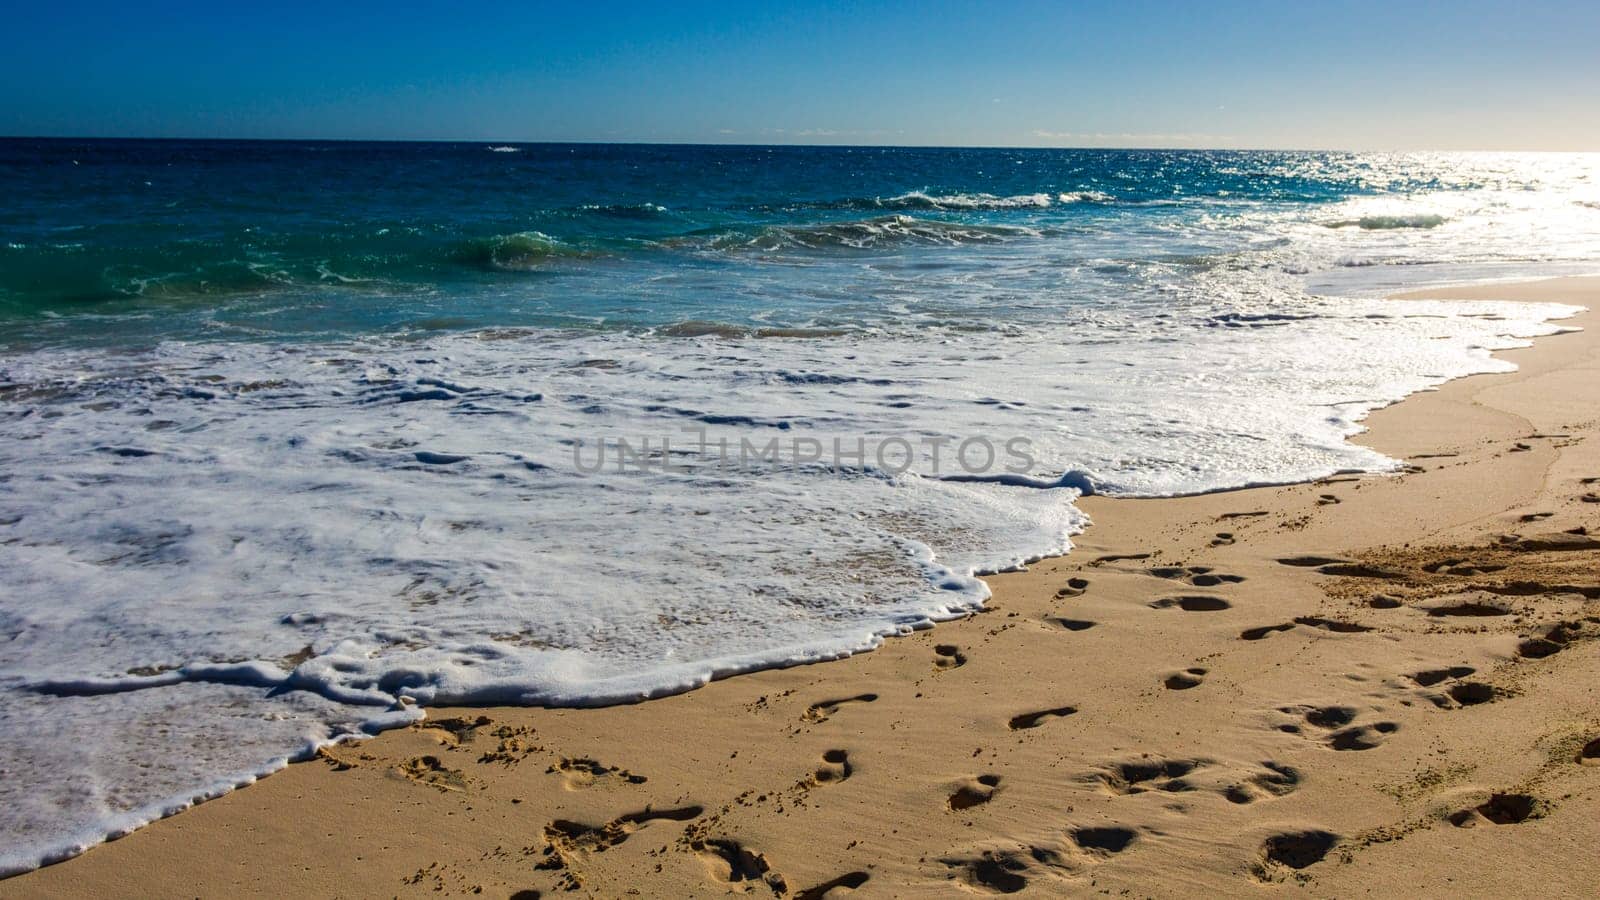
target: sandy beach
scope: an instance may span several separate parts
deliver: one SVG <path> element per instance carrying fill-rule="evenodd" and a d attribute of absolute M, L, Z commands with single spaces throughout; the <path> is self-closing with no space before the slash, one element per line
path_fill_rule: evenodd
<path fill-rule="evenodd" d="M 422 724 L 346 745 L 62 863 L 0 882 L 6 897 L 211 896 L 762 896 L 822 898 L 1008 893 L 1071 895 L 1591 896 L 1600 872 L 1600 528 L 1600 332 L 1591 312 L 1561 323 L 1582 328 L 1503 355 L 1518 372 L 1462 379 L 1372 414 L 1359 441 L 1410 464 L 1405 473 L 1158 500 L 1084 499 L 1093 521 L 1070 555 L 992 579 L 988 609 L 845 660 L 730 678 L 684 695 L 608 709 L 431 709 Z M 1545 300 L 1595 306 L 1600 277 L 1428 291 L 1427 298 Z"/>

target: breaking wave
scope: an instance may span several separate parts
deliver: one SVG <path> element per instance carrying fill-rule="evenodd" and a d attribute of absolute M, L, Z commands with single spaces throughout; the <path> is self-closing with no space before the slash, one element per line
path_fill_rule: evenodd
<path fill-rule="evenodd" d="M 537 231 L 528 231 L 500 235 L 468 242 L 457 257 L 463 261 L 498 270 L 513 271 L 534 271 L 554 260 L 584 257 L 592 254 Z"/>
<path fill-rule="evenodd" d="M 1374 215 L 1328 223 L 1327 227 L 1334 228 L 1358 227 L 1363 230 L 1424 229 L 1430 229 L 1440 226 L 1447 221 L 1445 217 L 1435 214 L 1412 214 L 1410 215 Z"/>
<path fill-rule="evenodd" d="M 1074 204 L 1107 204 L 1116 202 L 1116 197 L 1097 191 L 1085 190 L 1059 193 L 1039 192 L 1004 196 L 981 192 L 963 192 L 939 194 L 922 191 L 911 191 L 893 196 L 852 198 L 817 205 L 825 208 L 948 211 L 990 211 L 1020 209 L 1041 209 Z"/>
<path fill-rule="evenodd" d="M 995 243 L 1042 236 L 1040 229 L 1022 226 L 987 224 L 982 225 L 920 218 L 902 214 L 895 214 L 860 220 L 798 226 L 770 226 L 753 235 L 741 234 L 726 234 L 713 239 L 711 247 L 722 250 L 748 248 L 763 250 L 802 249 L 815 250 L 837 248 L 866 249 L 900 245 L 957 245 Z"/>

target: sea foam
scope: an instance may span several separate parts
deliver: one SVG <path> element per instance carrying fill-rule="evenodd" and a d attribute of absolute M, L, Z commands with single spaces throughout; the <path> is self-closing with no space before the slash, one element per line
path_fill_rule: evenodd
<path fill-rule="evenodd" d="M 10 402 L 0 445 L 3 556 L 10 589 L 0 603 L 6 633 L 0 723 L 14 750 L 2 794 L 7 869 L 22 869 L 265 772 L 321 743 L 414 719 L 413 703 L 595 704 L 659 696 L 749 669 L 835 658 L 980 607 L 988 593 L 976 576 L 1065 551 L 1085 520 L 1071 502 L 1084 489 L 1145 497 L 1391 468 L 1392 461 L 1347 441 L 1365 411 L 1455 375 L 1509 368 L 1488 353 L 1553 329 L 1544 320 L 1571 310 L 1514 304 L 1454 305 L 1303 298 L 1292 315 L 1225 304 L 1159 316 L 1135 309 L 1077 311 L 1051 327 L 1004 337 L 969 331 L 799 339 L 536 332 L 302 345 L 170 343 L 148 352 L 37 351 L 8 357 L 0 371 Z M 680 454 L 675 470 L 595 471 L 574 448 L 617 439 L 691 447 L 691 433 L 719 446 L 801 435 L 819 442 L 907 438 L 919 450 L 909 470 L 894 473 L 867 455 L 838 464 Z M 1033 467 L 1020 474 L 939 470 L 921 439 L 1026 438 Z"/>

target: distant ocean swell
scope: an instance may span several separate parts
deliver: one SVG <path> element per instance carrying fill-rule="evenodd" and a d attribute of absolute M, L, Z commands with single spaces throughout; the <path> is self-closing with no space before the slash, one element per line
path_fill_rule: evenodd
<path fill-rule="evenodd" d="M 802 224 L 750 225 L 624 242 L 603 239 L 574 243 L 534 230 L 432 242 L 388 240 L 377 234 L 364 240 L 337 233 L 321 243 L 314 234 L 262 241 L 244 235 L 235 243 L 163 245 L 104 254 L 76 245 L 12 246 L 0 252 L 11 257 L 0 279 L 18 312 L 31 300 L 44 308 L 59 302 L 88 303 L 132 297 L 175 300 L 266 292 L 290 287 L 381 282 L 396 286 L 433 283 L 453 267 L 515 273 L 551 271 L 591 261 L 663 250 L 679 252 L 728 252 L 789 249 L 817 252 L 921 244 L 954 246 L 1041 237 L 1050 230 L 1018 224 L 964 222 L 893 215 Z M 642 208 L 638 212 L 607 210 L 604 215 L 625 217 L 658 215 Z"/>

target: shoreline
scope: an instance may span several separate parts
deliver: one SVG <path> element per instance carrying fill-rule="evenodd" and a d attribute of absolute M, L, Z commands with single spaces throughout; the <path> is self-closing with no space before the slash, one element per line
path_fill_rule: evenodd
<path fill-rule="evenodd" d="M 1600 596 L 1570 563 L 1600 557 L 1575 534 L 1519 550 L 1495 534 L 1552 535 L 1600 525 L 1600 489 L 1581 480 L 1600 475 L 1597 410 L 1600 346 L 1592 321 L 1600 278 L 1411 291 L 1402 298 L 1551 300 L 1592 307 L 1560 325 L 1585 327 L 1495 355 L 1520 365 L 1515 373 L 1468 376 L 1372 412 L 1355 440 L 1422 470 L 1160 499 L 1085 497 L 1077 502 L 1096 524 L 1075 537 L 1073 553 L 985 579 L 993 592 L 984 610 L 838 661 L 753 672 L 645 703 L 595 709 L 431 708 L 426 722 L 347 744 L 69 860 L 0 882 L 0 896 L 161 892 L 180 871 L 197 893 L 548 893 L 569 887 L 607 897 L 643 883 L 670 894 L 719 894 L 757 884 L 785 897 L 832 884 L 826 895 L 1020 890 L 1129 890 L 1157 895 L 1305 885 L 1318 894 L 1389 893 L 1394 878 L 1487 878 L 1512 890 L 1536 876 L 1552 892 L 1600 882 L 1600 863 L 1581 850 L 1599 838 L 1600 767 L 1578 763 L 1600 730 L 1593 647 Z M 1422 541 L 1496 559 L 1486 566 L 1415 559 L 1393 546 Z M 1545 684 L 1568 667 L 1584 676 Z M 1508 852 L 1507 841 L 1547 854 Z M 1478 614 L 1433 613 L 1452 604 Z"/>

